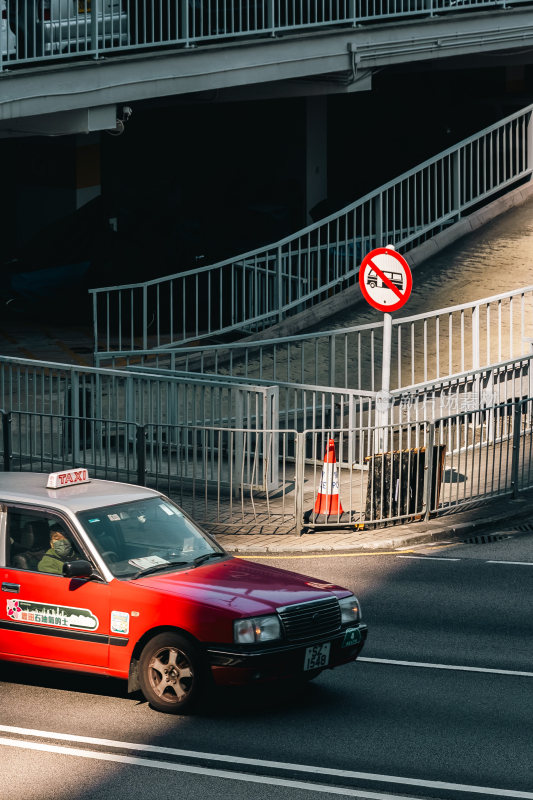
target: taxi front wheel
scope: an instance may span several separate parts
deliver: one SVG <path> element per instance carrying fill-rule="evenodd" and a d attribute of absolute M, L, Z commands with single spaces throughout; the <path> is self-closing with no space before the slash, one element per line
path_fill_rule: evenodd
<path fill-rule="evenodd" d="M 169 713 L 185 713 L 191 710 L 199 698 L 201 685 L 205 682 L 206 670 L 199 652 L 193 643 L 179 633 L 167 632 L 156 636 L 147 643 L 142 652 L 139 663 L 139 678 L 143 694 L 154 709 Z"/>

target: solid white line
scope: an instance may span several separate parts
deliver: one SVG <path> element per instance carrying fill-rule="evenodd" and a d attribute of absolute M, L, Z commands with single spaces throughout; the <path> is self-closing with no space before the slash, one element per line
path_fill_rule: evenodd
<path fill-rule="evenodd" d="M 509 670 L 493 668 L 487 668 L 457 665 L 451 665 L 422 662 L 414 662 L 390 659 L 374 658 L 358 656 L 357 662 L 379 663 L 398 666 L 419 667 L 434 669 L 473 672 L 533 678 L 533 672 Z"/>
<path fill-rule="evenodd" d="M 312 783 L 302 781 L 234 772 L 222 770 L 177 764 L 168 762 L 130 756 L 100 752 L 60 746 L 40 744 L 33 742 L 28 742 L 0 737 L 0 745 L 85 758 L 164 770 L 201 775 L 208 777 L 287 787 L 295 789 L 362 798 L 366 800 L 417 800 L 417 798 L 392 796 L 388 794 L 376 793 Z M 521 795 L 509 795 L 509 797 L 521 797 Z"/>
<path fill-rule="evenodd" d="M 496 560 L 487 560 L 486 563 L 497 564 L 523 565 L 528 566 L 533 566 L 533 562 L 510 561 Z"/>
<path fill-rule="evenodd" d="M 459 561 L 462 560 L 458 558 L 444 557 L 419 556 L 414 555 L 398 555 L 397 558 L 411 559 L 426 560 L 451 561 Z"/>
<path fill-rule="evenodd" d="M 174 748 L 112 740 L 0 725 L 0 731 L 35 737 L 79 742 L 104 746 L 170 755 L 221 761 L 228 763 L 239 764 L 326 776 L 355 779 L 436 789 L 444 789 L 525 800 L 533 800 L 533 793 L 453 783 L 409 778 L 307 765 L 248 758 L 184 750 Z M 290 786 L 294 788 L 303 788 L 378 800 L 389 800 L 390 795 L 353 790 L 313 784 L 301 784 L 297 781 L 280 779 L 269 776 L 259 776 L 185 765 L 180 765 L 143 758 L 134 757 L 31 742 L 0 737 L 0 745 L 5 744 L 9 746 L 75 755 L 90 758 L 102 758 L 106 760 L 120 760 L 124 762 L 163 769 L 168 769 L 253 782 L 260 782 Z M 393 800 L 413 800 L 395 795 Z"/>

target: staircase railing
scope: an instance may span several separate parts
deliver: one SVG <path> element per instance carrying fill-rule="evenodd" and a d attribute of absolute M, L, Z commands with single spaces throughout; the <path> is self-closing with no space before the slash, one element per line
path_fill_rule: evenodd
<path fill-rule="evenodd" d="M 198 269 L 193 269 L 140 283 L 92 289 L 95 352 L 143 350 L 175 346 L 228 334 L 250 334 L 265 329 L 289 316 L 312 307 L 356 283 L 360 261 L 365 253 L 375 247 L 391 243 L 406 253 L 460 219 L 468 210 L 488 202 L 497 195 L 531 178 L 533 171 L 533 106 L 529 106 L 453 146 L 366 195 L 333 215 L 271 245 Z"/>

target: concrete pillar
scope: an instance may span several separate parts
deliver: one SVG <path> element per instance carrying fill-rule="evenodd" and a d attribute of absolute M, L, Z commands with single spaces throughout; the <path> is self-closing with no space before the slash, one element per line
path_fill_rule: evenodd
<path fill-rule="evenodd" d="M 306 98 L 306 214 L 308 222 L 312 222 L 309 212 L 319 202 L 326 199 L 328 190 L 327 183 L 327 96 L 312 96 Z"/>
<path fill-rule="evenodd" d="M 100 133 L 81 135 L 76 136 L 75 165 L 75 208 L 79 209 L 88 202 L 101 194 Z"/>

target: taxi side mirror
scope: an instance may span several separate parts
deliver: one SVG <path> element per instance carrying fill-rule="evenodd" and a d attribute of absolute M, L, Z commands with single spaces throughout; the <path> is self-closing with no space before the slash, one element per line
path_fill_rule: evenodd
<path fill-rule="evenodd" d="M 70 578 L 92 577 L 93 573 L 93 567 L 87 560 L 78 560 L 77 561 L 67 562 L 63 564 L 63 576 Z"/>

